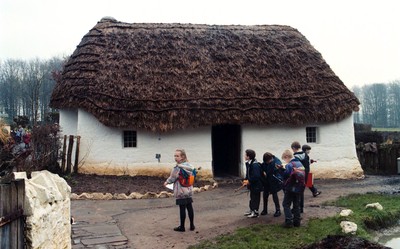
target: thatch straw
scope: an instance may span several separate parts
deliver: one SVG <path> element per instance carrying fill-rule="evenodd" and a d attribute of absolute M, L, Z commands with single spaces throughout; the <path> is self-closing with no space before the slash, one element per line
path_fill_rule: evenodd
<path fill-rule="evenodd" d="M 355 96 L 334 73 L 308 40 L 295 29 L 287 26 L 272 25 L 254 26 L 228 26 L 180 24 L 131 24 L 119 22 L 112 19 L 102 19 L 83 39 L 67 63 L 52 95 L 51 105 L 56 108 L 81 108 L 91 113 L 104 124 L 111 127 L 140 128 L 155 131 L 165 131 L 220 124 L 255 124 L 259 125 L 280 124 L 299 125 L 311 123 L 335 122 L 343 119 L 358 109 L 359 102 Z"/>

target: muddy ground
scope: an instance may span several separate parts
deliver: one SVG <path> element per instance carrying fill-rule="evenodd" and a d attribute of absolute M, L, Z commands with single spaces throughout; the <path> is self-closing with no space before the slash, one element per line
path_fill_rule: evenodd
<path fill-rule="evenodd" d="M 129 239 L 130 248 L 185 248 L 189 245 L 196 244 L 204 240 L 213 238 L 218 235 L 230 233 L 239 227 L 243 227 L 255 224 L 279 224 L 284 222 L 284 216 L 276 218 L 272 216 L 274 210 L 272 200 L 268 202 L 269 214 L 255 219 L 244 217 L 243 212 L 247 210 L 249 197 L 245 190 L 234 192 L 239 183 L 230 183 L 226 179 L 221 181 L 218 188 L 208 191 L 195 194 L 194 201 L 196 230 L 192 232 L 177 233 L 171 229 L 179 224 L 179 211 L 173 198 L 150 199 L 144 200 L 104 201 L 78 200 L 72 202 L 72 211 L 89 210 L 94 215 L 98 212 L 109 212 L 123 234 Z M 315 186 L 323 193 L 319 196 L 314 198 L 308 189 L 305 194 L 305 208 L 302 223 L 303 227 L 310 218 L 331 216 L 341 211 L 340 207 L 321 206 L 321 204 L 329 200 L 352 193 L 382 192 L 400 194 L 400 176 L 368 176 L 362 180 L 315 180 Z M 155 189 L 151 192 L 157 192 L 165 189 L 160 187 L 165 179 L 149 179 L 141 181 L 141 186 L 115 179 L 109 189 L 125 189 L 126 185 L 130 185 L 127 191 L 136 192 L 141 189 Z M 77 181 L 72 188 L 73 192 L 85 188 Z M 94 187 L 95 183 L 91 184 L 87 181 L 81 181 L 84 185 Z M 281 203 L 283 197 L 282 191 L 279 195 Z M 314 248 L 336 248 L 322 246 Z M 77 220 L 86 218 L 77 216 Z M 289 231 L 295 232 L 295 228 Z M 103 186 L 98 186 L 99 190 Z"/>

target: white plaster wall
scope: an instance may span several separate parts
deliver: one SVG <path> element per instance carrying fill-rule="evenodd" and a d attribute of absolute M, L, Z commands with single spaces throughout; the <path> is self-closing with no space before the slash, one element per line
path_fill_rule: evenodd
<path fill-rule="evenodd" d="M 73 131 L 72 120 L 79 120 L 76 135 L 81 135 L 80 157 L 79 172 L 106 174 L 133 174 L 166 175 L 174 164 L 173 154 L 176 148 L 182 148 L 186 150 L 190 162 L 197 167 L 202 167 L 202 173 L 207 176 L 212 176 L 212 166 L 211 127 L 158 134 L 142 130 L 137 130 L 137 148 L 123 148 L 123 130 L 104 126 L 93 115 L 79 109 L 77 115 L 70 111 L 64 113 L 62 127 L 66 131 Z M 363 178 L 363 172 L 356 155 L 352 115 L 338 123 L 329 124 L 307 125 L 317 127 L 317 143 L 308 143 L 312 148 L 310 157 L 318 162 L 311 165 L 311 169 L 316 178 Z M 306 143 L 306 126 L 300 127 L 282 126 L 266 127 L 243 125 L 242 130 L 242 166 L 241 171 L 244 176 L 243 155 L 246 148 L 255 149 L 258 161 L 262 161 L 263 154 L 268 151 L 280 158 L 283 150 L 290 149 L 290 144 L 294 141 L 299 141 L 302 145 Z M 161 154 L 160 162 L 156 159 L 155 154 Z"/>
<path fill-rule="evenodd" d="M 140 130 L 137 131 L 137 148 L 123 148 L 123 129 L 112 128 L 104 126 L 92 115 L 82 110 L 78 110 L 78 117 L 79 122 L 77 134 L 81 135 L 80 158 L 80 172 L 94 172 L 102 174 L 138 174 L 163 175 L 173 167 L 175 162 L 173 156 L 175 149 L 180 148 L 185 149 L 189 160 L 195 167 L 202 167 L 202 172 L 211 174 L 211 128 L 208 127 L 194 130 L 188 130 L 164 134 L 165 133 L 157 134 L 151 132 Z M 161 154 L 160 163 L 155 156 L 156 154 Z"/>
<path fill-rule="evenodd" d="M 69 109 L 61 109 L 60 112 L 60 118 L 61 134 L 64 135 L 76 135 L 77 131 L 78 117 L 78 112 L 75 108 L 75 110 Z"/>
<path fill-rule="evenodd" d="M 363 178 L 363 172 L 360 164 L 357 158 L 355 144 L 353 121 L 352 115 L 338 123 L 330 124 L 308 125 L 317 127 L 317 143 L 308 143 L 312 148 L 310 157 L 318 162 L 311 165 L 311 170 L 314 174 L 316 178 Z M 302 127 L 285 127 L 281 126 L 264 128 L 253 126 L 243 126 L 242 131 L 242 154 L 248 148 L 256 151 L 256 157 L 258 161 L 262 161 L 262 157 L 265 152 L 270 152 L 281 159 L 282 152 L 286 149 L 290 149 L 290 146 L 293 141 L 299 141 L 301 145 L 306 144 L 306 126 Z M 245 170 L 243 166 L 242 170 L 243 174 Z"/>
<path fill-rule="evenodd" d="M 60 133 L 61 141 L 63 144 L 64 140 L 64 135 L 70 136 L 71 135 L 76 136 L 77 134 L 78 118 L 78 110 L 76 109 L 62 109 L 64 110 L 60 110 Z M 71 160 L 74 164 L 75 160 L 76 140 L 75 138 L 72 150 L 73 152 L 71 156 Z M 66 150 L 68 150 L 69 142 L 69 137 L 67 137 L 65 146 Z M 61 150 L 64 146 L 62 145 Z M 72 171 L 73 167 L 71 167 Z M 67 153 L 67 151 L 64 152 Z"/>

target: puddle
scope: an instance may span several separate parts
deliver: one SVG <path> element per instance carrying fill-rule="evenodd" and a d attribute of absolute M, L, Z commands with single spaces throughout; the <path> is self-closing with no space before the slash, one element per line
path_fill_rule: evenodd
<path fill-rule="evenodd" d="M 377 232 L 376 237 L 378 243 L 385 246 L 395 249 L 400 249 L 400 221 L 399 221 L 396 226 L 385 229 L 383 229 Z"/>
<path fill-rule="evenodd" d="M 390 239 L 386 242 L 381 243 L 380 241 L 379 243 L 387 247 L 389 247 L 395 249 L 400 249 L 400 232 L 397 236 L 397 237 Z"/>

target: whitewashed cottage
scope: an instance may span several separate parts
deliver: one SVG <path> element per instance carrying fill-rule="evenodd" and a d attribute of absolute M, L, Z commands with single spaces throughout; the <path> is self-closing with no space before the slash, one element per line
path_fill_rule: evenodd
<path fill-rule="evenodd" d="M 202 168 L 201 176 L 221 177 L 225 176 L 242 177 L 245 171 L 243 157 L 245 149 L 250 148 L 255 150 L 260 161 L 264 152 L 268 151 L 280 157 L 283 150 L 288 148 L 294 140 L 312 146 L 311 157 L 318 162 L 311 167 L 317 178 L 363 178 L 363 171 L 356 156 L 352 112 L 358 111 L 359 101 L 334 73 L 321 55 L 300 32 L 289 26 L 270 25 L 250 26 L 222 26 L 216 25 L 127 23 L 119 22 L 111 18 L 103 18 L 84 37 L 66 63 L 52 95 L 51 106 L 60 109 L 60 125 L 64 134 L 81 136 L 79 166 L 79 172 L 106 174 L 127 174 L 164 175 L 174 164 L 173 153 L 176 148 L 185 148 L 191 163 Z"/>

